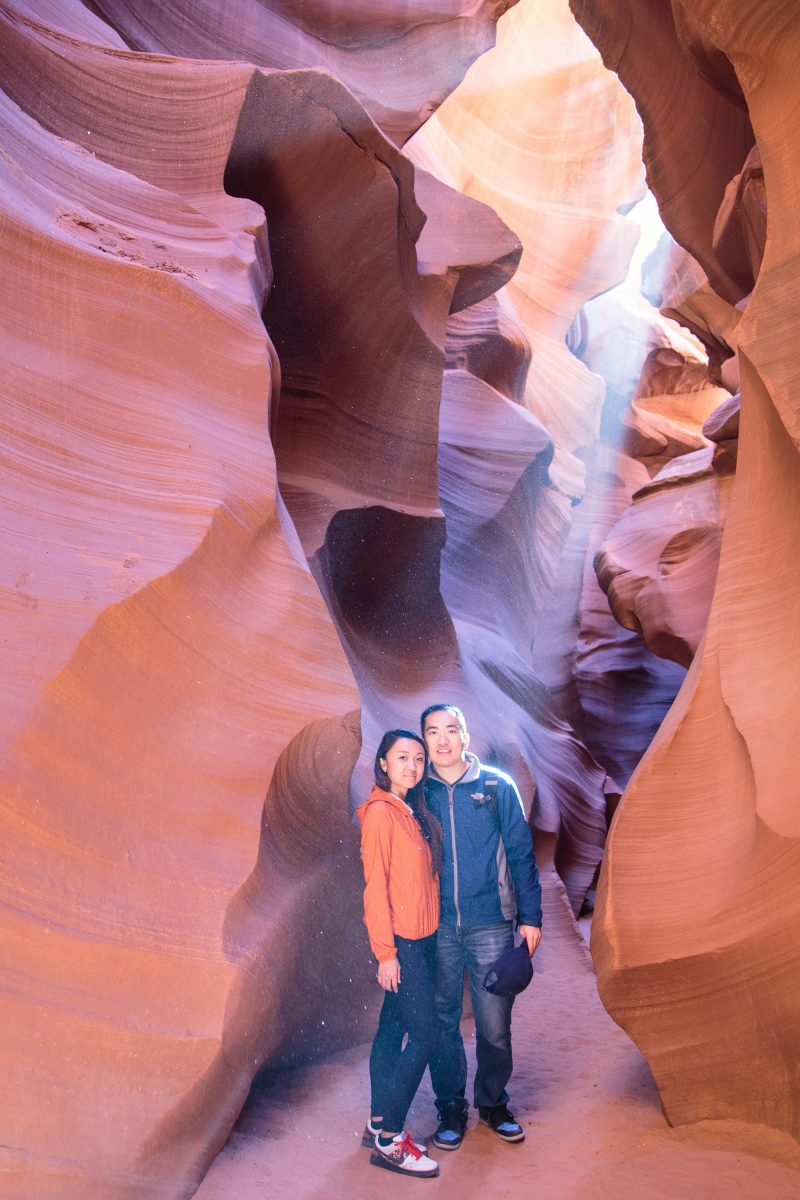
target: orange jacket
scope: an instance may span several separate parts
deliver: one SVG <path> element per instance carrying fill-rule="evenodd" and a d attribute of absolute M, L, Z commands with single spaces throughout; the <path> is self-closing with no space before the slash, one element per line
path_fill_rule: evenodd
<path fill-rule="evenodd" d="M 396 956 L 395 935 L 414 940 L 434 934 L 439 924 L 439 881 L 432 871 L 430 850 L 415 819 L 401 800 L 376 786 L 368 798 L 356 811 L 361 824 L 361 851 L 365 878 L 364 901 L 364 918 L 373 952 L 380 963 Z"/>

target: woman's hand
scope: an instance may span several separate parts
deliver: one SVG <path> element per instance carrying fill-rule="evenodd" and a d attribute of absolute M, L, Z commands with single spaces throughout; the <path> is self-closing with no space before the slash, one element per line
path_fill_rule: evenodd
<path fill-rule="evenodd" d="M 396 956 L 392 959 L 379 963 L 378 968 L 377 978 L 380 985 L 385 991 L 390 991 L 397 992 L 400 984 L 400 965 Z"/>

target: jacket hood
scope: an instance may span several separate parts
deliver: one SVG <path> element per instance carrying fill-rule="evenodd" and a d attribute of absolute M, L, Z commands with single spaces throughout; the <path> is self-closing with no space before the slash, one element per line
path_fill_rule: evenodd
<path fill-rule="evenodd" d="M 464 751 L 464 756 L 468 764 L 464 774 L 455 782 L 460 783 L 470 783 L 476 781 L 479 777 L 481 767 L 481 763 L 477 756 L 468 751 Z M 437 772 L 432 762 L 428 769 L 429 778 L 442 783 L 446 786 L 450 786 L 446 782 Z"/>
<path fill-rule="evenodd" d="M 382 802 L 390 804 L 403 814 L 409 816 L 409 806 L 392 793 L 380 788 L 376 784 L 368 797 L 362 804 L 357 807 L 355 811 L 359 821 L 363 823 L 364 817 L 369 806 L 376 802 Z"/>

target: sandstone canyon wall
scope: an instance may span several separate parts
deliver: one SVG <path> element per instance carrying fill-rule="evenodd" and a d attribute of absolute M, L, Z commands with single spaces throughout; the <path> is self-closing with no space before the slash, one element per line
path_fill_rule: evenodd
<path fill-rule="evenodd" d="M 374 992 L 360 916 L 359 860 L 346 797 L 359 749 L 358 692 L 336 628 L 308 564 L 335 532 L 358 535 L 359 513 L 377 514 L 382 547 L 387 528 L 437 551 L 436 431 L 448 309 L 482 300 L 510 276 L 520 248 L 491 211 L 453 194 L 441 216 L 475 228 L 453 262 L 419 273 L 416 247 L 424 217 L 414 196 L 412 169 L 359 102 L 379 93 L 372 115 L 402 141 L 484 46 L 502 5 L 439 4 L 432 26 L 406 5 L 383 5 L 367 25 L 318 7 L 314 37 L 282 6 L 254 11 L 250 27 L 277 56 L 237 42 L 238 14 L 213 7 L 7 3 L 1 4 L 4 461 L 2 1027 L 4 1074 L 0 1187 L 8 1197 L 167 1197 L 189 1195 L 230 1128 L 259 1066 L 367 1036 L 359 1020 Z M 318 573 L 331 602 L 351 585 L 353 561 L 336 554 Z M 362 73 L 349 90 L 309 51 L 341 40 L 340 58 Z M 373 55 L 377 27 L 392 52 Z"/>
<path fill-rule="evenodd" d="M 652 1061 L 670 1120 L 708 1115 L 704 1089 L 670 1038 L 670 1019 L 698 1001 L 679 990 L 686 963 L 668 939 L 688 927 L 699 986 L 733 1004 L 732 977 L 708 965 L 733 884 L 766 906 L 750 928 L 753 969 L 741 977 L 754 1014 L 758 970 L 773 974 L 791 910 L 788 891 L 759 889 L 755 872 L 793 851 L 790 811 L 762 753 L 760 787 L 739 777 L 747 722 L 763 751 L 754 691 L 735 724 L 710 683 L 695 701 L 724 594 L 742 612 L 761 595 L 750 540 L 729 533 L 756 512 L 777 537 L 780 511 L 767 509 L 770 472 L 793 461 L 776 416 L 767 432 L 752 413 L 790 410 L 785 341 L 770 343 L 778 364 L 760 361 L 759 290 L 742 318 L 753 280 L 788 272 L 789 248 L 764 254 L 760 165 L 728 50 L 705 37 L 702 12 L 646 6 L 684 79 L 684 137 L 702 110 L 708 144 L 689 174 L 677 140 L 647 167 L 677 248 L 629 272 L 640 231 L 625 214 L 644 194 L 636 110 L 561 0 L 544 3 L 240 3 L 134 0 L 0 0 L 3 292 L 4 504 L 1 1004 L 4 1063 L 2 1195 L 144 1199 L 189 1196 L 230 1128 L 256 1070 L 368 1036 L 374 998 L 360 914 L 359 860 L 347 796 L 361 797 L 376 736 L 441 696 L 464 704 L 477 750 L 515 773 L 539 834 L 544 866 L 553 858 L 577 912 L 596 877 L 611 808 L 701 647 L 668 730 L 632 783 L 616 825 L 597 949 L 605 1000 Z M 653 140 L 663 109 L 642 87 L 657 80 L 644 35 L 628 84 Z M 681 821 L 681 906 L 660 885 L 664 812 Z M 755 426 L 751 483 L 733 482 L 738 432 L 735 370 L 743 363 L 743 433 Z M 791 685 L 766 611 L 758 624 L 774 656 L 749 665 L 766 687 Z M 574 6 L 603 52 L 621 17 L 600 4 Z M 785 1110 L 751 1112 L 729 1080 L 729 1111 L 785 1125 Z M 710 795 L 722 784 L 740 787 L 737 822 Z M 665 807 L 663 777 L 683 774 L 682 811 Z M 660 1005 L 639 999 L 651 980 L 679 980 Z M 727 655 L 756 654 L 726 617 Z M 686 762 L 673 760 L 669 728 L 687 729 Z M 697 799 L 698 758 L 720 764 Z M 723 567 L 703 642 L 720 545 Z M 722 738 L 710 753 L 703 712 Z M 707 869 L 713 885 L 692 916 Z M 730 934 L 732 963 L 744 933 Z"/>
<path fill-rule="evenodd" d="M 610 808 L 674 698 L 684 671 L 650 652 L 639 630 L 627 632 L 616 623 L 591 566 L 599 541 L 639 488 L 671 457 L 707 445 L 701 424 L 726 393 L 708 381 L 702 345 L 657 312 L 630 263 L 640 237 L 640 223 L 624 215 L 644 197 L 640 123 L 630 98 L 602 62 L 564 3 L 521 2 L 500 23 L 496 47 L 475 63 L 464 81 L 406 148 L 414 162 L 494 209 L 519 234 L 523 247 L 519 270 L 482 319 L 492 322 L 482 335 L 478 308 L 451 322 L 440 450 L 440 490 L 448 524 L 441 587 L 459 633 L 462 659 L 475 658 L 471 706 L 490 696 L 517 748 L 504 745 L 495 719 L 490 726 L 489 744 L 521 777 L 536 780 L 535 817 L 541 852 L 552 838 L 554 858 L 576 911 L 583 905 L 602 852 Z M 488 489 L 493 431 L 486 421 L 480 427 L 462 397 L 464 370 L 499 389 L 539 423 L 548 437 L 548 458 L 527 472 L 502 508 L 481 511 L 481 495 L 463 468 L 456 474 L 449 455 L 467 445 Z M 526 372 L 495 380 L 499 330 L 509 328 L 514 313 L 531 359 Z M 508 581 L 506 593 L 494 607 L 481 600 L 490 574 Z M 469 413 L 470 439 L 454 437 L 452 411 Z M 507 709 L 508 698 L 517 698 L 523 721 Z"/>
<path fill-rule="evenodd" d="M 640 619 L 662 642 L 658 650 L 686 662 L 699 642 L 686 684 L 624 796 L 610 838 L 592 944 L 604 1003 L 641 1046 L 655 1074 L 666 1113 L 673 1123 L 732 1116 L 800 1133 L 797 1065 L 800 1058 L 800 942 L 797 883 L 800 876 L 796 743 L 799 688 L 794 660 L 798 615 L 794 542 L 799 498 L 797 370 L 793 352 L 798 270 L 797 207 L 798 134 L 793 114 L 800 45 L 800 24 L 794 4 L 692 2 L 639 5 L 574 0 L 573 9 L 635 98 L 644 120 L 647 172 L 667 226 L 699 262 L 709 281 L 680 299 L 676 310 L 706 341 L 718 377 L 741 387 L 741 429 L 736 395 L 706 425 L 716 449 L 676 469 L 677 496 L 690 476 L 700 509 L 694 529 L 712 529 L 722 481 L 728 513 L 717 551 L 705 550 L 720 561 L 706 630 L 697 612 L 675 621 L 657 597 Z M 655 577 L 654 556 L 630 551 L 644 582 Z M 715 573 L 700 558 L 700 568 L 711 586 Z M 601 574 L 614 552 L 612 544 L 600 559 Z M 735 481 L 725 463 L 737 458 Z"/>
<path fill-rule="evenodd" d="M 187 1195 L 230 1126 L 264 1053 L 313 1015 L 285 998 L 295 986 L 292 949 L 273 936 L 269 970 L 249 922 L 247 886 L 254 869 L 271 874 L 268 913 L 284 893 L 286 902 L 272 920 L 276 935 L 297 921 L 296 893 L 281 888 L 285 854 L 276 840 L 258 857 L 260 816 L 279 755 L 304 768 L 311 806 L 323 819 L 327 855 L 296 853 L 287 859 L 311 890 L 328 882 L 321 945 L 337 910 L 331 882 L 354 862 L 341 797 L 358 751 L 357 694 L 334 630 L 276 492 L 274 461 L 265 430 L 278 367 L 254 301 L 269 278 L 262 215 L 253 204 L 225 197 L 221 173 L 253 70 L 239 67 L 201 73 L 166 61 L 136 64 L 76 6 L 77 29 L 92 43 L 52 32 L 5 6 L 0 14 L 3 67 L 4 422 L 3 921 L 3 1195 L 48 1197 Z M 276 805 L 285 840 L 295 841 L 285 788 Z M 342 889 L 339 917 L 357 921 L 357 906 Z M 331 765 L 315 773 L 316 753 Z"/>

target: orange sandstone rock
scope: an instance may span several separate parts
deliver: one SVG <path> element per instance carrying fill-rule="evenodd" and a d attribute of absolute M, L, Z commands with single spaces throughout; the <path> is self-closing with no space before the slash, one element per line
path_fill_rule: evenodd
<path fill-rule="evenodd" d="M 642 1048 L 653 1070 L 668 1119 L 674 1123 L 725 1118 L 764 1123 L 799 1134 L 797 1064 L 800 1054 L 800 942 L 797 880 L 800 875 L 800 835 L 796 741 L 800 694 L 793 648 L 798 642 L 796 529 L 800 520 L 800 434 L 792 321 L 797 305 L 797 155 L 789 149 L 798 138 L 792 113 L 800 60 L 797 6 L 787 2 L 686 0 L 673 8 L 690 16 L 692 29 L 715 54 L 727 56 L 739 81 L 763 166 L 763 186 L 769 211 L 769 234 L 760 259 L 761 235 L 721 239 L 727 269 L 723 279 L 708 254 L 707 237 L 728 184 L 747 165 L 730 159 L 736 141 L 724 135 L 697 175 L 662 208 L 666 223 L 682 241 L 692 223 L 692 196 L 702 187 L 705 247 L 697 253 L 724 300 L 738 300 L 749 271 L 757 274 L 753 295 L 735 330 L 741 379 L 741 416 L 736 475 L 729 492 L 716 581 L 707 628 L 678 699 L 623 796 L 610 838 L 592 942 L 604 1004 Z M 619 58 L 609 42 L 607 52 L 646 111 L 646 140 L 651 164 L 680 166 L 668 147 L 689 142 L 679 132 L 719 109 L 697 103 L 695 88 L 682 89 L 677 111 L 655 105 L 650 81 L 631 66 L 635 43 Z M 617 5 L 574 5 L 594 37 L 606 42 Z M 739 106 L 732 105 L 722 129 L 743 131 Z M 706 427 L 715 437 L 733 430 L 724 418 Z M 765 202 L 758 183 L 758 210 Z"/>
<path fill-rule="evenodd" d="M 396 558 L 428 566 L 438 556 L 441 522 L 434 469 L 447 312 L 484 298 L 512 273 L 519 243 L 486 207 L 423 184 L 425 203 L 452 229 L 469 218 L 453 262 L 433 243 L 417 247 L 422 221 L 411 170 L 348 90 L 323 70 L 258 71 L 221 39 L 206 63 L 132 52 L 96 6 L 0 3 L 4 271 L 16 303 L 4 332 L 7 574 L 2 613 L 9 649 L 2 696 L 3 774 L 3 1057 L 7 1072 L 2 1167 L 30 1195 L 153 1198 L 188 1194 L 223 1140 L 261 1063 L 293 1060 L 360 1035 L 373 984 L 360 912 L 359 867 L 346 797 L 360 734 L 351 715 L 359 699 L 340 641 L 352 617 L 367 674 L 374 645 L 382 696 L 398 682 L 392 666 L 408 661 L 413 616 L 425 615 L 451 669 L 456 643 L 439 633 L 444 606 L 411 608 L 392 641 L 391 578 L 351 596 L 353 578 L 368 578 L 358 515 L 382 514 L 371 550 L 395 543 Z M 421 66 L 455 33 L 459 53 L 445 58 L 437 87 L 446 90 L 489 32 L 491 12 L 449 5 L 430 29 L 406 29 L 407 6 L 375 14 L 396 45 L 418 46 Z M 388 101 L 388 125 L 418 122 L 424 71 Z M 330 569 L 319 569 L 339 635 L 308 569 L 307 553 L 334 546 Z M 362 34 L 339 57 L 383 84 Z M 365 685 L 368 733 L 384 714 Z M 172 6 L 145 14 L 156 26 L 182 14 Z M 430 661 L 420 651 L 421 686 L 430 684 Z M 183 13 L 193 35 L 200 27 L 197 7 Z M 296 47 L 298 27 L 274 6 Z M 360 278 L 349 268 L 366 246 Z M 285 436 L 293 416 L 303 436 Z"/>
<path fill-rule="evenodd" d="M 735 303 L 742 293 L 737 279 L 731 278 L 713 250 L 714 223 L 729 180 L 740 171 L 754 140 L 751 123 L 736 75 L 702 20 L 698 21 L 696 3 L 639 3 L 635 0 L 569 0 L 576 18 L 600 49 L 606 66 L 616 72 L 635 100 L 645 128 L 644 156 L 649 184 L 658 201 L 663 221 L 678 243 L 696 258 L 721 297 Z"/>
<path fill-rule="evenodd" d="M 321 0 L 299 5 L 289 0 L 242 0 L 233 8 L 218 5 L 214 0 L 175 0 L 156 8 L 147 0 L 98 0 L 94 6 L 130 49 L 201 59 L 247 61 L 261 67 L 289 71 L 314 67 L 330 72 L 354 94 L 387 136 L 400 145 L 423 123 L 460 80 L 473 59 L 492 45 L 496 20 L 517 0 L 479 0 L 478 4 L 455 0 L 372 0 L 368 6 L 354 1 Z"/>
<path fill-rule="evenodd" d="M 405 149 L 417 164 L 494 208 L 522 241 L 522 258 L 504 299 L 466 312 L 450 322 L 443 413 L 440 473 L 447 537 L 442 556 L 442 591 L 454 620 L 479 743 L 515 773 L 528 800 L 535 794 L 534 823 L 554 852 L 574 906 L 579 908 L 594 876 L 606 832 L 605 770 L 594 760 L 574 727 L 579 708 L 571 680 L 586 531 L 572 542 L 577 504 L 587 491 L 584 448 L 597 438 L 605 387 L 566 345 L 577 313 L 588 299 L 624 278 L 638 230 L 619 213 L 642 194 L 639 123 L 631 102 L 578 29 L 565 3 L 530 4 L 524 0 L 502 18 L 495 47 L 474 65 L 464 82 Z M 513 451 L 506 436 L 512 419 L 518 430 Z M 501 367 L 500 330 L 506 336 L 506 365 Z M 495 391 L 522 406 L 516 416 Z M 483 388 L 464 378 L 464 367 L 482 381 Z M 517 328 L 508 314 L 510 304 L 516 311 Z"/>
<path fill-rule="evenodd" d="M 359 701 L 336 634 L 278 494 L 268 419 L 278 388 L 277 360 L 259 315 L 271 278 L 262 214 L 252 201 L 225 195 L 221 179 L 253 68 L 202 67 L 114 54 L 55 36 L 3 9 L 4 78 L 14 99 L 2 100 L 4 271 L 15 304 L 4 329 L 6 569 L 3 615 L 8 650 L 3 677 L 3 954 L 4 1173 L 21 1181 L 21 1195 L 166 1197 L 187 1193 L 221 1144 L 264 1057 L 329 1046 L 345 1033 L 335 1014 L 323 1025 L 333 992 L 348 1015 L 371 984 L 359 914 L 358 864 L 348 817 L 347 788 L 359 741 L 357 729 L 339 722 Z M 143 146 L 140 132 L 156 123 L 165 135 L 156 152 Z M 312 959 L 326 971 L 327 990 L 309 986 Z M 309 831 L 318 824 L 321 861 L 309 858 Z M 268 790 L 267 826 L 259 847 L 262 806 Z M 343 926 L 352 932 L 344 945 L 332 933 Z M 179 117 L 181 96 L 194 123 Z"/>

